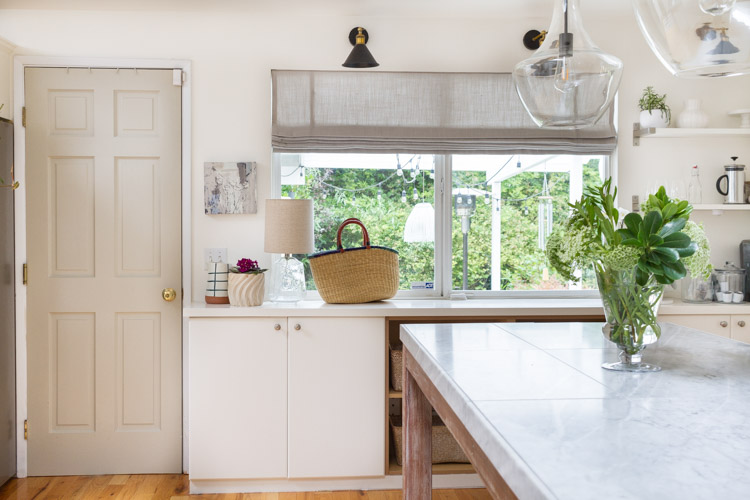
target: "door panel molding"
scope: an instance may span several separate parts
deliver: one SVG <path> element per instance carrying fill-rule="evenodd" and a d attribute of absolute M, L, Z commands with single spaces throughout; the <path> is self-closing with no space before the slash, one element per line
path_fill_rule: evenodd
<path fill-rule="evenodd" d="M 27 392 L 27 304 L 26 289 L 23 283 L 23 265 L 27 262 L 26 199 L 26 134 L 20 119 L 25 102 L 25 69 L 30 67 L 53 68 L 84 68 L 179 69 L 184 73 L 181 100 L 182 113 L 181 118 L 181 166 L 182 194 L 181 207 L 182 259 L 182 282 L 184 297 L 192 298 L 191 283 L 191 225 L 192 187 L 191 176 L 192 64 L 189 60 L 169 59 L 27 56 L 14 56 L 13 72 L 14 158 L 15 177 L 21 185 L 15 192 L 15 262 L 16 284 L 16 378 L 17 410 L 17 478 L 27 477 L 27 443 L 24 439 L 24 422 L 27 418 L 28 409 Z M 182 319 L 182 365 L 183 395 L 182 400 L 183 472 L 187 472 L 188 457 L 187 436 L 187 383 L 188 363 L 187 340 L 187 319 Z M 62 122 L 57 124 L 61 134 L 82 133 L 80 129 L 83 115 L 78 113 L 78 123 Z M 143 127 L 145 122 L 142 118 L 124 123 L 123 134 L 148 134 L 153 132 L 146 130 L 134 130 L 127 127 Z M 79 100 L 60 101 L 60 105 L 81 105 L 80 98 L 85 96 L 68 96 Z M 86 123 L 84 127 L 89 127 L 89 113 L 94 111 L 89 108 L 85 110 Z M 153 128 L 158 127 L 158 117 L 153 117 Z"/>

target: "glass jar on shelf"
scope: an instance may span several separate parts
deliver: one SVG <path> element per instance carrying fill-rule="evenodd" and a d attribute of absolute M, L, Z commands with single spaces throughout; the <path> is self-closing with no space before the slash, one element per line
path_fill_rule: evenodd
<path fill-rule="evenodd" d="M 683 302 L 692 303 L 705 303 L 712 302 L 714 299 L 713 285 L 712 284 L 711 277 L 705 278 L 699 276 L 695 277 L 689 274 L 681 280 L 681 297 Z"/>
<path fill-rule="evenodd" d="M 746 270 L 738 267 L 731 262 L 726 262 L 724 269 L 714 269 L 712 279 L 714 292 L 717 302 L 724 303 L 741 303 L 744 301 L 745 289 L 745 282 Z"/>

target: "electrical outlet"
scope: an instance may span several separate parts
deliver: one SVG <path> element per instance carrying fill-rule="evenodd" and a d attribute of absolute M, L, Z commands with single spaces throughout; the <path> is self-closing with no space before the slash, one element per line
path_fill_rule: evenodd
<path fill-rule="evenodd" d="M 215 263 L 220 262 L 227 263 L 227 248 L 204 248 L 204 270 L 208 270 L 209 263 L 213 262 Z"/>
<path fill-rule="evenodd" d="M 640 211 L 640 207 L 639 196 L 637 195 L 633 195 L 632 198 L 632 212 L 636 212 L 636 213 Z"/>

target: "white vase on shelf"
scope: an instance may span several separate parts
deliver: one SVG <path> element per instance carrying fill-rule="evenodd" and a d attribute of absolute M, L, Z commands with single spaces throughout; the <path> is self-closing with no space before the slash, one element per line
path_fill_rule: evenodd
<path fill-rule="evenodd" d="M 669 126 L 669 120 L 666 111 L 655 109 L 650 111 L 644 110 L 640 112 L 639 120 L 641 128 L 665 128 Z"/>
<path fill-rule="evenodd" d="M 679 114 L 677 122 L 680 128 L 705 128 L 708 123 L 708 116 L 701 108 L 701 100 L 699 99 L 692 98 L 686 100 L 684 110 Z"/>

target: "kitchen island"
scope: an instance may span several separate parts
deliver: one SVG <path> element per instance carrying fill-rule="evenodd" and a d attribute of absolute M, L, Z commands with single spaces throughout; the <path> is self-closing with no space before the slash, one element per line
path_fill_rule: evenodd
<path fill-rule="evenodd" d="M 603 371 L 600 364 L 617 360 L 617 349 L 602 337 L 599 323 L 496 324 L 442 324 L 402 325 L 400 335 L 404 348 L 406 461 L 404 471 L 405 499 L 429 498 L 430 405 L 434 407 L 464 449 L 494 497 L 581 499 L 622 498 L 750 498 L 750 477 L 747 473 L 750 449 L 750 345 L 666 323 L 660 341 L 645 350 L 644 361 L 663 367 L 657 374 Z"/>

